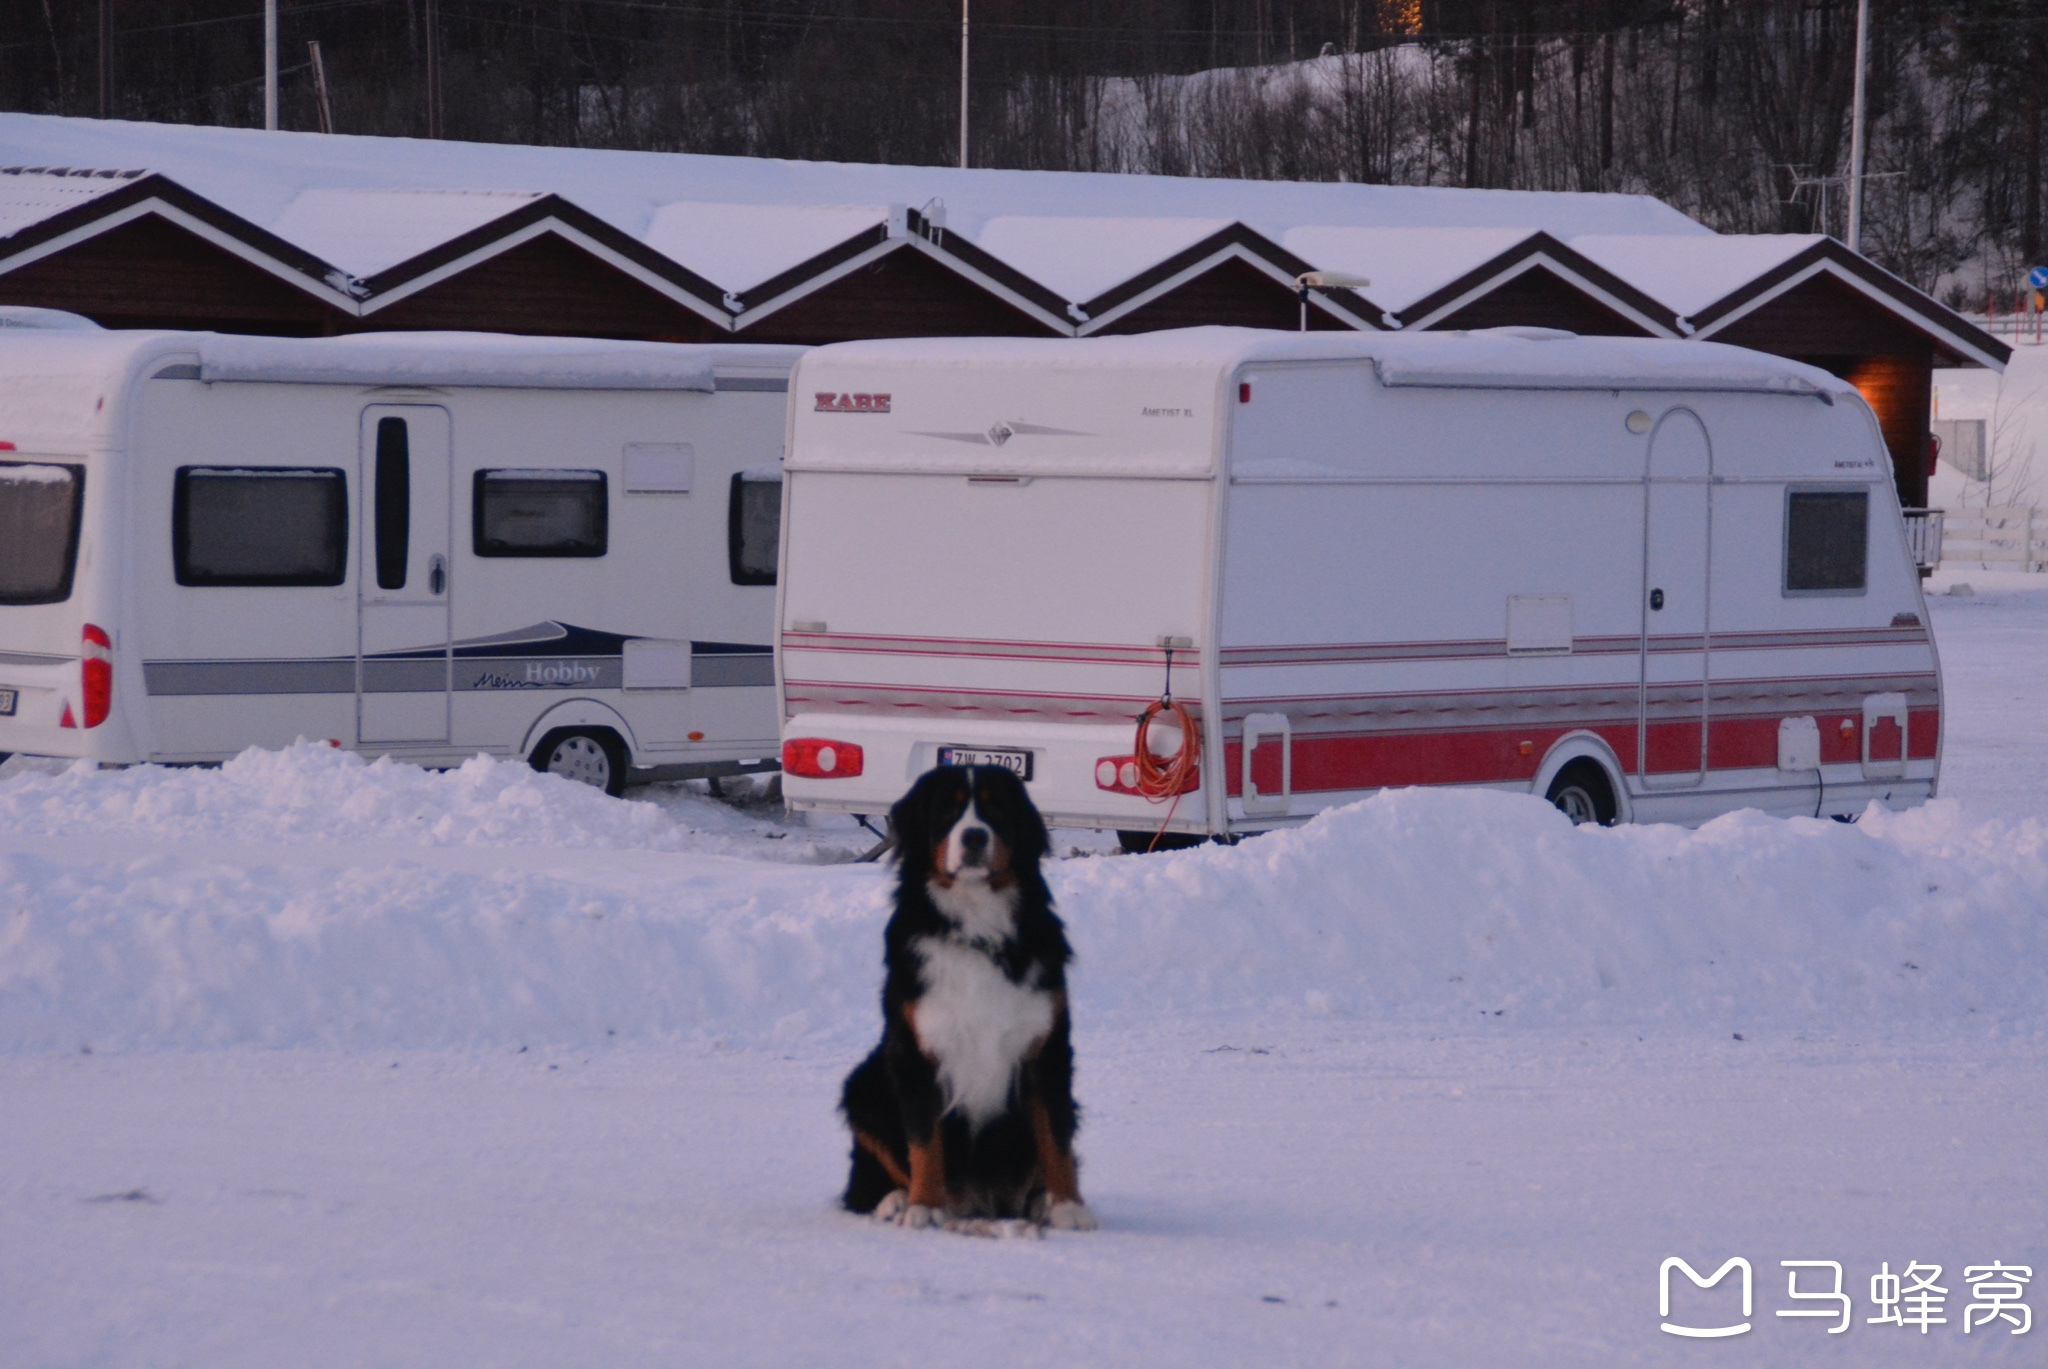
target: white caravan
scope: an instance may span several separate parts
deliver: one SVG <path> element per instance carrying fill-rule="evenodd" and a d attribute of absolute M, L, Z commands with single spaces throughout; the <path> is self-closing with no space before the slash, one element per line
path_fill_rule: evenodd
<path fill-rule="evenodd" d="M 795 808 L 880 813 L 920 770 L 947 760 L 1014 767 L 1053 822 L 1142 833 L 1227 834 L 1281 826 L 1389 786 L 1471 784 L 1547 796 L 1578 819 L 1697 822 L 1736 808 L 1851 816 L 1872 801 L 1912 806 L 1934 794 L 1940 749 L 1938 664 L 1877 421 L 1852 387 L 1808 366 L 1715 344 L 1594 338 L 1534 329 L 1408 336 L 1203 329 L 1110 340 L 851 342 L 807 353 L 794 374 L 779 612 L 785 796 Z M 1199 719 L 1199 784 L 1138 772 L 1133 720 L 1168 688 Z M 1153 732 L 1152 751 L 1179 754 L 1178 732 Z"/>
<path fill-rule="evenodd" d="M 480 753 L 518 757 L 617 791 L 630 770 L 680 776 L 773 767 L 777 739 L 770 638 L 787 377 L 800 348 L 688 346 L 458 334 L 394 334 L 303 340 L 88 329 L 0 331 L 0 751 L 121 762 L 207 762 L 304 737 L 441 766 Z"/>

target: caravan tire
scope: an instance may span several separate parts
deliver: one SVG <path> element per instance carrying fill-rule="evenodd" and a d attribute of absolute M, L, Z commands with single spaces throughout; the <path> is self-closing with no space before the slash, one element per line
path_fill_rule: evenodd
<path fill-rule="evenodd" d="M 556 728 L 545 735 L 530 757 L 530 763 L 535 770 L 556 775 L 596 787 L 615 797 L 623 793 L 628 767 L 628 756 L 623 742 L 610 728 Z"/>
<path fill-rule="evenodd" d="M 1546 799 L 1570 818 L 1575 826 L 1590 822 L 1610 827 L 1616 820 L 1618 809 L 1611 784 L 1603 767 L 1595 761 L 1581 758 L 1564 766 L 1548 788 Z"/>

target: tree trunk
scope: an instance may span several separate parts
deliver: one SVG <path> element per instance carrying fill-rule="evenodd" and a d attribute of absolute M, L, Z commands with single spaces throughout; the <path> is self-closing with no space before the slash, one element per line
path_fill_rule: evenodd
<path fill-rule="evenodd" d="M 2029 36 L 2029 76 L 2025 83 L 2024 108 L 2024 183 L 2020 249 L 2023 269 L 2040 264 L 2042 115 L 2041 74 L 2042 45 L 2038 36 Z"/>
<path fill-rule="evenodd" d="M 1614 118 L 1615 35 L 1611 30 L 1603 36 L 1602 66 L 1599 96 L 1599 159 L 1603 190 L 1613 164 Z"/>

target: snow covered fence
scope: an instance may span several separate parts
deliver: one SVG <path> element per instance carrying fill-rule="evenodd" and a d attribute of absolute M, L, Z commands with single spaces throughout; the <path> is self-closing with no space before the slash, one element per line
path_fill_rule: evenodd
<path fill-rule="evenodd" d="M 132 770 L 19 776 L 0 785 L 0 1050 L 126 1049 L 250 1044 L 420 1047 L 681 1038 L 764 1044 L 810 1038 L 856 1045 L 873 1031 L 886 871 L 734 860 L 660 806 L 616 801 L 518 765 L 483 761 L 440 775 L 309 746 L 244 756 L 217 771 Z M 2038 822 L 1971 824 L 1948 802 L 1903 815 L 1872 812 L 1857 826 L 1736 814 L 1701 828 L 1574 829 L 1536 800 L 1473 792 L 1402 791 L 1227 849 L 1059 862 L 1052 880 L 1079 954 L 1074 987 L 1080 1030 L 1200 1016 L 1252 1028 L 1275 1015 L 1331 1014 L 1361 1022 L 1447 1027 L 1641 1025 L 1667 1029 L 1837 1031 L 1879 1020 L 1941 1022 L 2037 1035 L 2048 1022 L 2048 827 Z"/>

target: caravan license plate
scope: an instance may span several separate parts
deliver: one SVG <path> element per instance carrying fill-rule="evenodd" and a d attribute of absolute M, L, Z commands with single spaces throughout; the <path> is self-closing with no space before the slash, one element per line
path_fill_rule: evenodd
<path fill-rule="evenodd" d="M 1032 778 L 1032 752 L 1024 749 L 994 748 L 959 746 L 940 746 L 937 752 L 938 765 L 979 766 L 996 766 L 1012 770 L 1020 779 L 1028 781 Z"/>
<path fill-rule="evenodd" d="M 12 716 L 16 713 L 17 691 L 10 689 L 0 689 L 0 716 Z"/>

